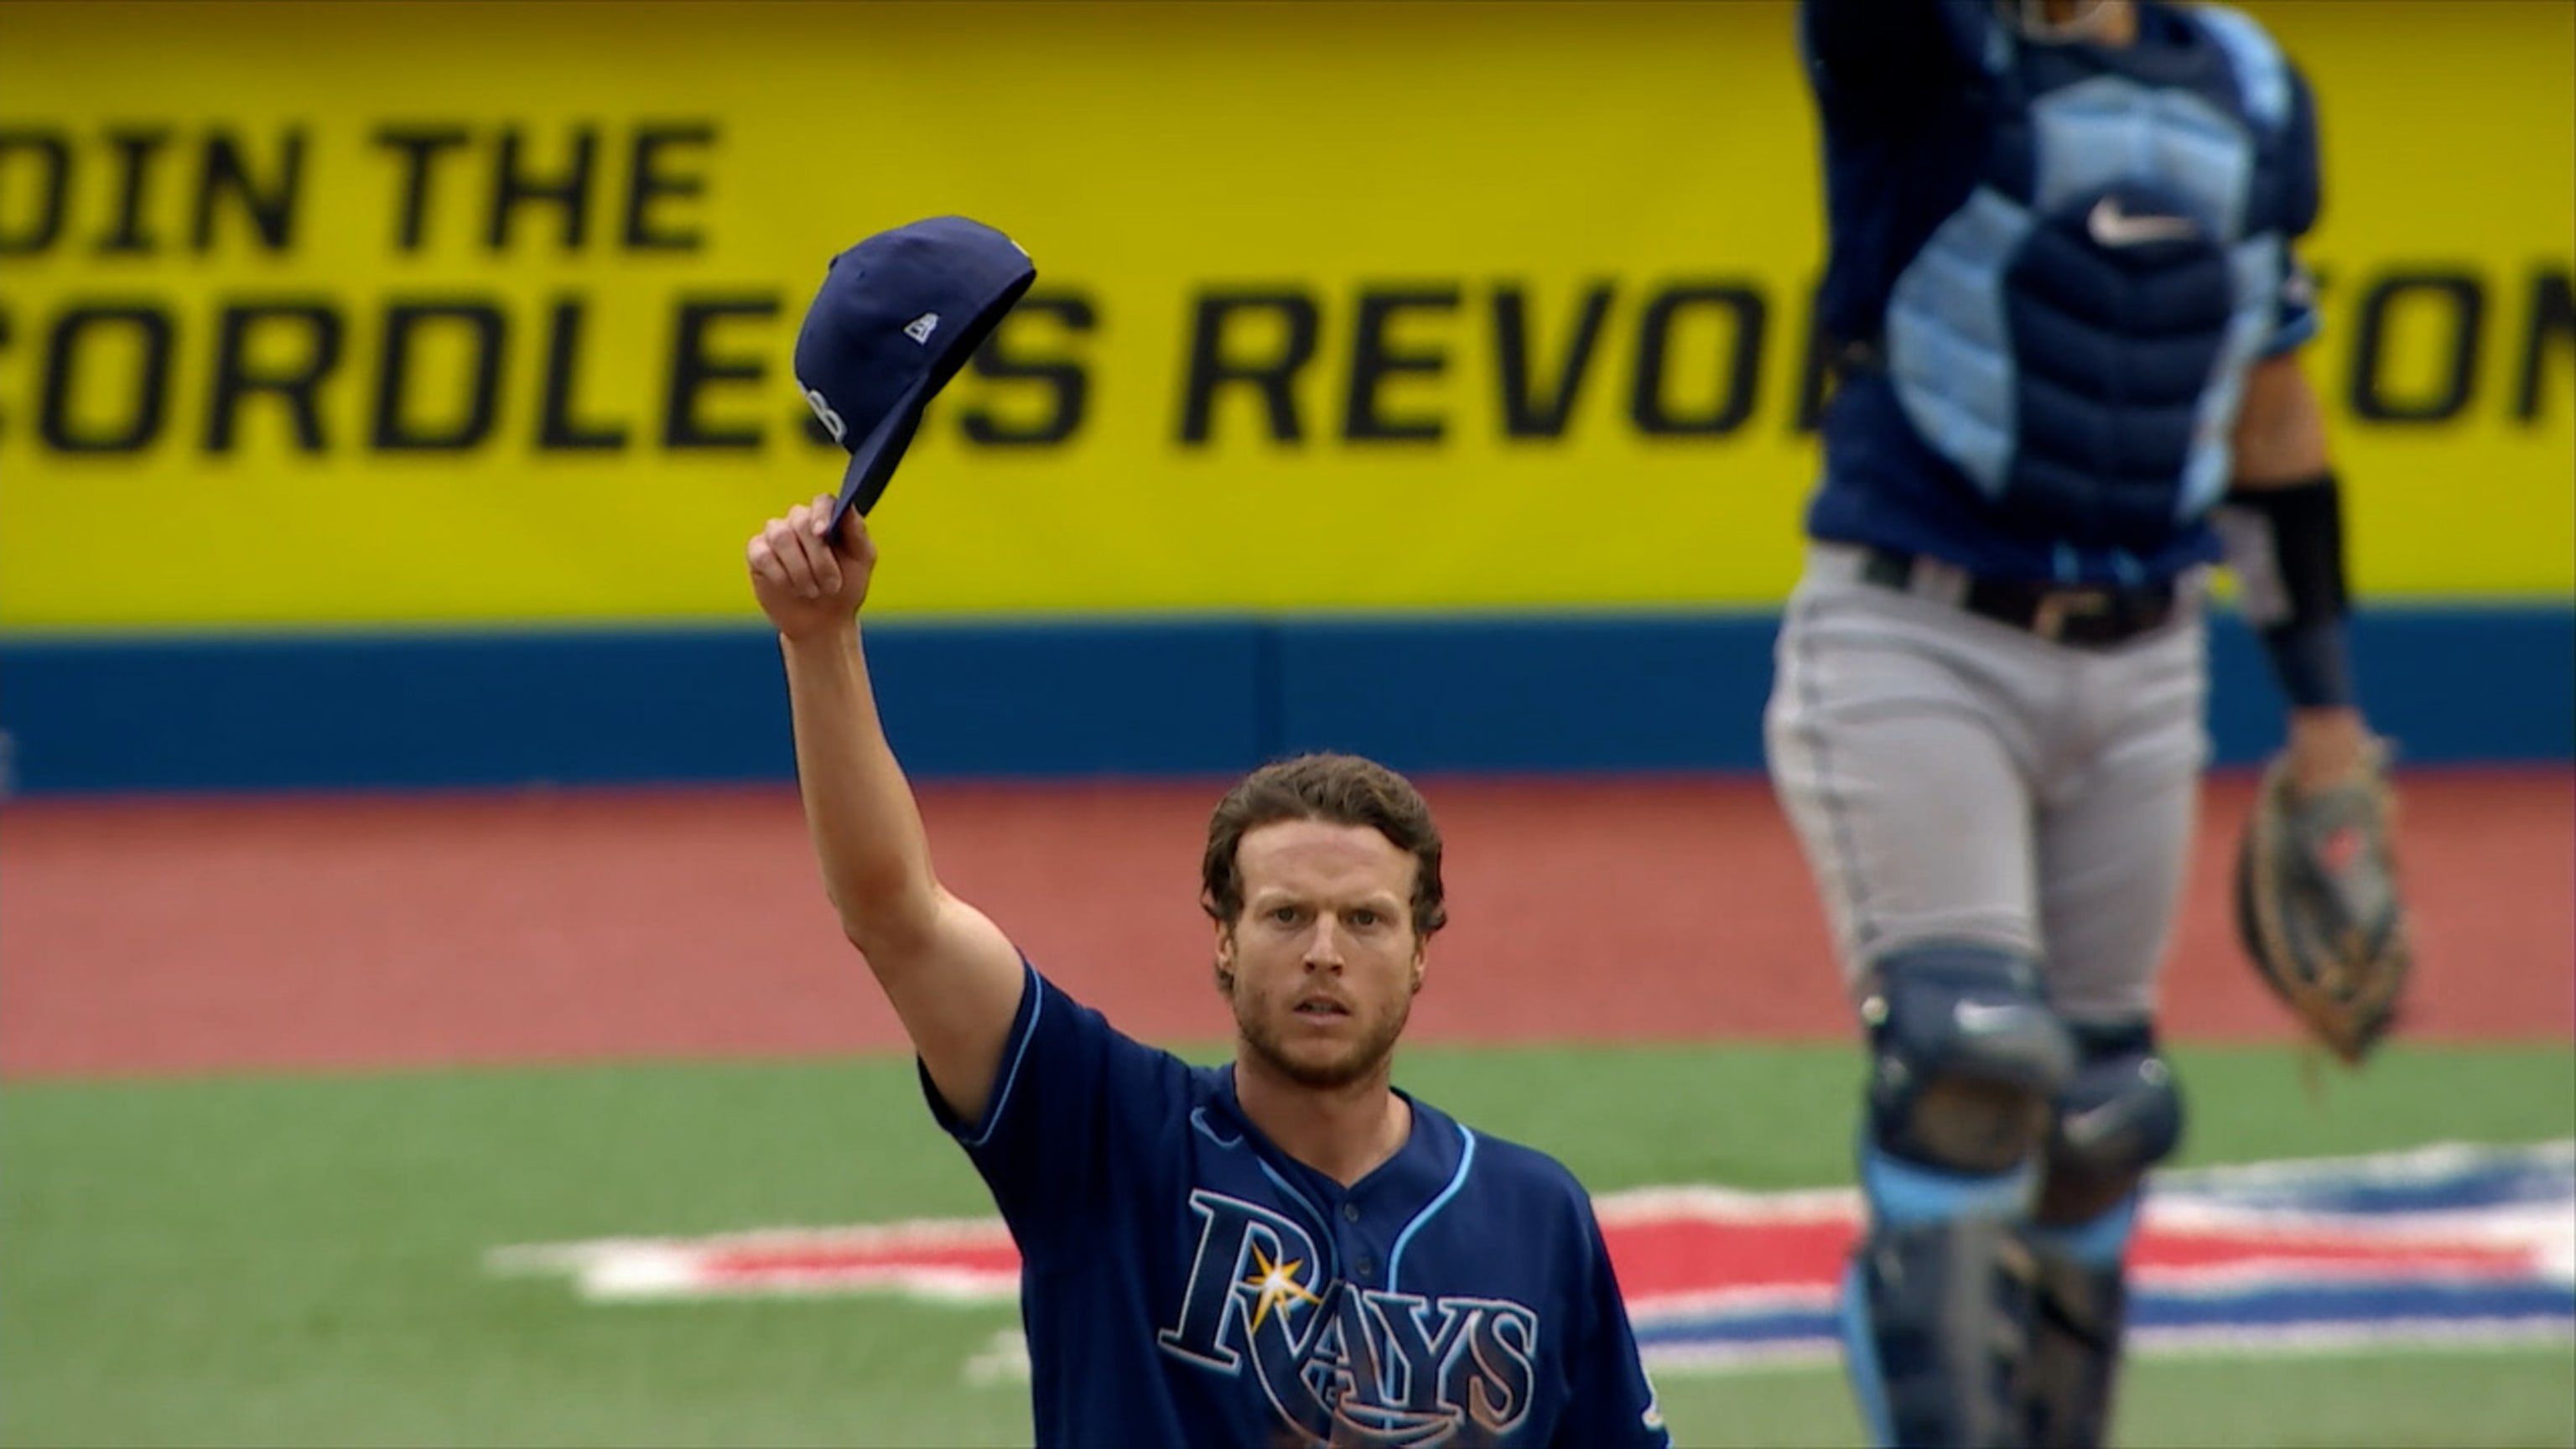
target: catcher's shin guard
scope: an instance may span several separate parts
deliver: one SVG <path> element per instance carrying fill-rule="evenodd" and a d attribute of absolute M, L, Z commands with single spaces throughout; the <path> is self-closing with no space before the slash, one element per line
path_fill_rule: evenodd
<path fill-rule="evenodd" d="M 1876 1054 L 1859 1172 L 1871 1226 L 1846 1275 L 1841 1315 L 1847 1373 L 1874 1440 L 1883 1445 L 2018 1446 L 2024 1427 L 2022 1373 L 2034 1297 L 2033 1267 L 2022 1234 L 2038 1179 L 2039 1149 L 2076 1058 L 2073 1041 L 2040 997 L 2029 962 L 1986 946 L 1944 944 L 1909 948 L 1880 959 L 1863 1010 Z"/>
<path fill-rule="evenodd" d="M 1873 1443 L 1888 1446 L 1960 1446 L 1964 1449 L 2011 1449 L 2024 1443 L 2024 1362 L 2034 1299 L 2034 1266 L 2013 1224 L 1993 1217 L 1973 1217 L 1871 1232 L 1847 1270 L 1840 1313 L 1845 1363 Z"/>
<path fill-rule="evenodd" d="M 2126 1278 L 2119 1265 L 2094 1266 L 2036 1249 L 2032 1255 L 2035 1288 L 2029 1345 L 2022 1378 L 2024 1442 L 2034 1449 L 2093 1449 L 2106 1441 L 2126 1319 Z"/>
<path fill-rule="evenodd" d="M 2030 1343 L 2023 1381 L 2025 1431 L 2029 1445 L 2088 1449 L 2106 1442 L 2126 1324 L 2125 1254 L 2136 1220 L 2143 1174 L 2178 1145 L 2183 1125 L 2181 1098 L 2145 1024 L 2074 1029 L 2085 1063 L 2061 1097 L 2049 1140 L 2035 1223 L 2028 1230 L 2035 1290 Z"/>

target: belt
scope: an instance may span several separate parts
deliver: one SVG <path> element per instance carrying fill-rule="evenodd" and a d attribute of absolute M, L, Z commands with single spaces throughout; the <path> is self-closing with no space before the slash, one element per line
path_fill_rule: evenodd
<path fill-rule="evenodd" d="M 2161 627 L 2176 615 L 2180 595 L 2172 582 L 2133 586 L 2074 586 L 1970 576 L 1941 561 L 1880 547 L 1867 548 L 1860 578 L 1871 584 L 1913 594 L 1945 599 L 1972 614 L 2013 627 L 2050 641 L 2085 647 L 2112 647 Z"/>

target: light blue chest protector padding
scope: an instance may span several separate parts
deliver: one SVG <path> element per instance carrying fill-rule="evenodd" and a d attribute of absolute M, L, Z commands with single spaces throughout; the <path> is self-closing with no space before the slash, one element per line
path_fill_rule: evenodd
<path fill-rule="evenodd" d="M 2248 371 L 2271 337 L 2284 269 L 2279 139 L 2291 105 L 2287 63 L 2261 29 L 2235 13 L 2206 6 L 2189 13 L 2201 44 L 2126 61 L 2121 52 L 2019 44 L 1998 27 L 1986 58 L 1993 123 L 1982 182 L 1898 276 L 1885 321 L 1888 371 L 1914 429 L 2015 520 L 2080 550 L 2149 551 L 2219 499 L 2231 474 L 2230 439 Z"/>

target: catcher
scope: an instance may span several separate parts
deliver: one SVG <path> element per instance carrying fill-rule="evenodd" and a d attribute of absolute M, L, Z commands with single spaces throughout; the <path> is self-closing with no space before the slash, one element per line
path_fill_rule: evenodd
<path fill-rule="evenodd" d="M 2240 854 L 2239 919 L 2262 975 L 2317 1037 L 2355 1063 L 2387 1032 L 2409 961 L 2390 851 L 2384 750 L 2363 721 L 2347 656 L 2341 494 L 2301 350 L 2320 325 L 2298 247 L 2320 214 L 2319 105 L 2296 62 L 2250 17 L 2222 7 L 2133 0 L 1803 0 L 1800 57 L 1819 112 L 1829 246 L 1818 308 L 1836 365 L 1803 574 L 1783 623 L 1764 735 L 1771 776 L 1826 905 L 1869 1062 L 1856 1167 L 1870 1219 L 1843 1288 L 1844 1359 L 1873 1438 L 1900 1444 L 2091 1444 L 2107 1433 L 2127 1317 L 2125 1262 L 2144 1175 L 2182 1139 L 2183 1098 L 2158 1044 L 2159 980 L 2194 838 L 2206 742 L 2205 583 L 2213 565 L 2231 570 L 2288 702 L 2288 743 L 2268 773 Z"/>

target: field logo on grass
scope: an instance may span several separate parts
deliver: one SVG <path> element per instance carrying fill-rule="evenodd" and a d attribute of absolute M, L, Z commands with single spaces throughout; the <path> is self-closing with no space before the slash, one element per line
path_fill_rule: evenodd
<path fill-rule="evenodd" d="M 2387 1156 L 2168 1172 L 2157 1177 L 2132 1248 L 2133 1340 L 2145 1353 L 2208 1350 L 2324 1351 L 2394 1343 L 2475 1345 L 2576 1338 L 2576 1141 L 2522 1148 L 2435 1147 Z M 1754 1193 L 1706 1186 L 1608 1193 L 1595 1204 L 1648 1362 L 1659 1373 L 1831 1359 L 1835 1284 L 1858 1227 L 1858 1200 L 1847 1190 Z M 490 1258 L 495 1271 L 566 1273 L 592 1301 L 642 1301 L 773 1295 L 888 1293 L 948 1304 L 1011 1304 L 1018 1294 L 1017 1253 L 998 1219 L 824 1229 L 770 1230 L 691 1239 L 619 1239 L 498 1249 Z M 1014 1334 L 968 1366 L 969 1378 L 1009 1377 L 1026 1369 Z"/>
<path fill-rule="evenodd" d="M 2131 1248 L 2132 1341 L 2141 1351 L 2322 1351 L 2401 1342 L 2426 1345 L 2561 1340 L 2576 1335 L 2576 1142 L 2521 1149 L 2439 1147 L 2389 1156 L 2169 1172 L 2156 1177 Z M 1829 1359 L 1835 1354 L 1834 1288 L 1860 1219 L 1850 1192 L 1748 1193 L 1687 1187 L 1610 1195 L 1599 1208 L 1647 1361 L 1662 1371 Z"/>

